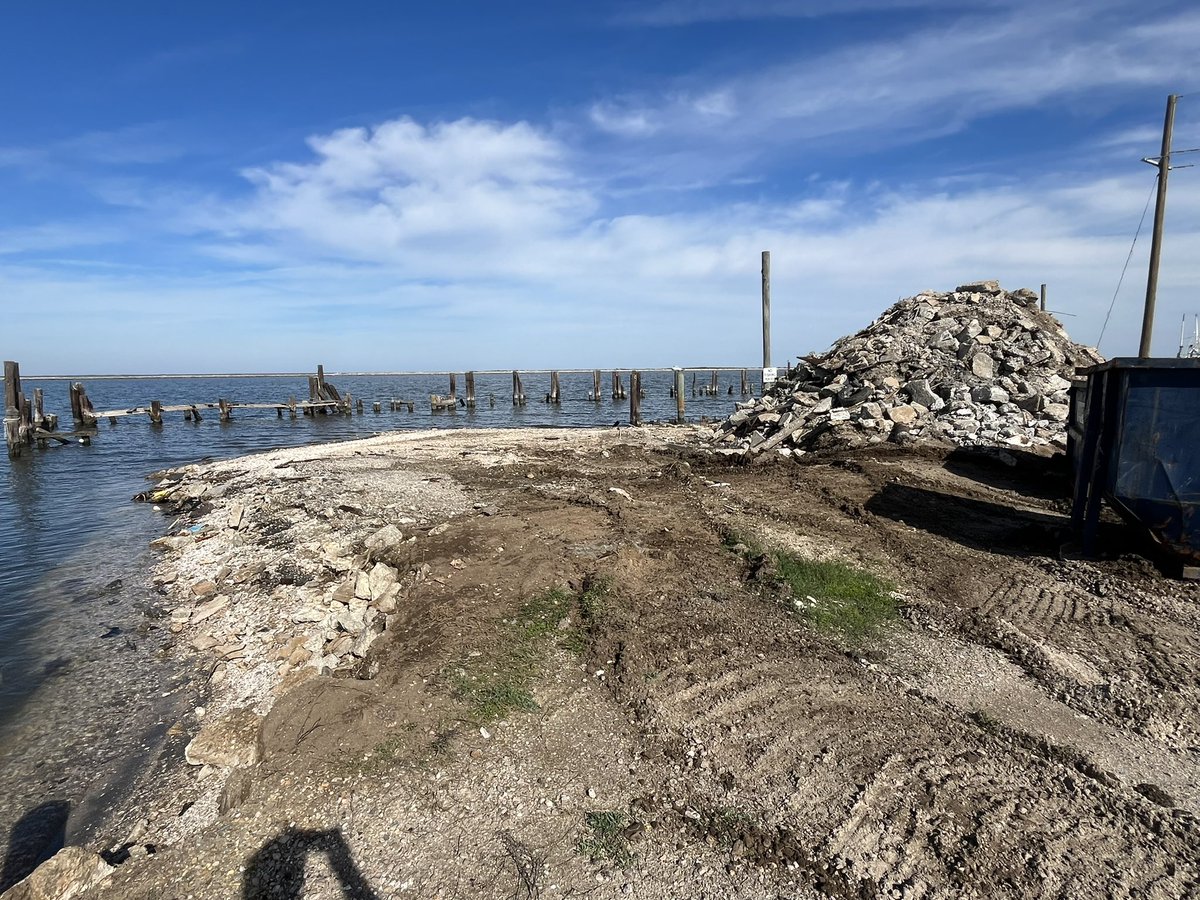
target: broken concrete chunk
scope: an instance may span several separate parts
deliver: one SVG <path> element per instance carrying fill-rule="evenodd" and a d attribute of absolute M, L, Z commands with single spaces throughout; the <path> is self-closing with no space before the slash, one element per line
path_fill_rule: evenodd
<path fill-rule="evenodd" d="M 25 878 L 13 885 L 3 893 L 3 900 L 68 900 L 83 894 L 107 878 L 115 869 L 97 854 L 81 847 L 71 846 L 62 848 Z"/>
<path fill-rule="evenodd" d="M 402 543 L 404 538 L 399 529 L 395 525 L 389 524 L 383 527 L 367 538 L 365 545 L 370 552 L 377 554 L 384 552 Z"/>
<path fill-rule="evenodd" d="M 210 765 L 226 768 L 241 766 L 254 766 L 261 758 L 261 718 L 249 708 L 233 709 L 205 724 L 185 749 L 185 759 L 191 766 Z"/>
<path fill-rule="evenodd" d="M 369 586 L 368 599 L 372 601 L 378 601 L 396 584 L 398 576 L 396 570 L 390 566 L 383 563 L 377 563 L 369 574 Z"/>

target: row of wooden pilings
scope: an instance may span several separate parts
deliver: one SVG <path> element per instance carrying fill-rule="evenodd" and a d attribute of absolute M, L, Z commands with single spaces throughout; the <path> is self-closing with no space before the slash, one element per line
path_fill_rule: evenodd
<path fill-rule="evenodd" d="M 80 381 L 69 384 L 71 414 L 76 429 L 70 432 L 58 432 L 58 416 L 43 412 L 43 391 L 38 387 L 30 400 L 21 389 L 19 364 L 8 360 L 4 364 L 5 388 L 5 437 L 10 456 L 19 456 L 23 448 L 37 442 L 90 443 L 99 419 L 106 418 L 114 426 L 121 417 L 145 415 L 153 426 L 162 426 L 164 413 L 182 412 L 184 420 L 200 423 L 206 410 L 216 409 L 220 422 L 230 422 L 235 409 L 274 409 L 281 419 L 286 410 L 291 416 L 364 413 L 364 401 L 339 391 L 325 380 L 323 366 L 317 366 L 316 375 L 308 376 L 309 400 L 301 403 L 294 395 L 285 402 L 232 402 L 220 397 L 216 402 L 198 402 L 166 406 L 154 399 L 146 406 L 97 412 Z M 630 399 L 629 423 L 641 424 L 641 401 L 645 396 L 639 371 L 630 371 L 628 393 L 620 372 L 612 371 L 610 395 L 613 401 Z M 457 396 L 457 373 L 449 373 L 449 396 L 430 395 L 431 409 L 476 408 L 475 372 L 465 372 L 465 396 Z M 670 393 L 676 400 L 678 422 L 683 422 L 686 409 L 684 371 L 676 367 Z M 700 385 L 693 371 L 691 389 L 692 397 L 719 395 L 718 374 L 714 369 L 708 384 Z M 563 399 L 558 371 L 552 371 L 544 403 L 559 405 Z M 522 406 L 528 403 L 519 371 L 512 371 L 512 405 Z M 601 370 L 593 370 L 592 388 L 586 399 L 596 402 L 603 400 Z M 388 401 L 391 411 L 414 412 L 414 401 L 394 398 Z M 752 391 L 745 368 L 741 371 L 740 394 L 745 397 Z M 372 401 L 373 413 L 381 414 L 384 401 Z M 488 394 L 489 405 L 495 407 L 495 396 Z M 728 386 L 728 395 L 734 395 L 733 385 Z"/>

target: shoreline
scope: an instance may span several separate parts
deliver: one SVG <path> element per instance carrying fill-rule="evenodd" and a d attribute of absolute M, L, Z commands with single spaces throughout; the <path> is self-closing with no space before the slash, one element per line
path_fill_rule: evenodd
<path fill-rule="evenodd" d="M 1104 652 L 1149 629 L 1166 645 L 1187 646 L 1200 592 L 1124 560 L 1068 561 L 1021 529 L 1027 515 L 1062 518 L 1050 497 L 995 460 L 948 464 L 937 452 L 885 447 L 750 467 L 733 464 L 701 426 L 653 426 L 636 429 L 503 429 L 405 432 L 263 452 L 160 472 L 152 497 L 180 526 L 159 540 L 152 578 L 172 609 L 164 621 L 181 664 L 196 667 L 198 702 L 170 728 L 172 744 L 136 799 L 113 812 L 114 831 L 128 827 L 88 898 L 263 895 L 302 884 L 307 897 L 338 897 L 347 877 L 383 895 L 510 898 L 523 882 L 545 897 L 840 896 L 1043 896 L 1090 885 L 1114 896 L 1177 892 L 1200 874 L 1200 764 L 1187 749 L 1200 739 L 1188 659 L 1156 644 L 1125 658 Z M 898 617 L 864 645 L 813 627 L 761 548 L 848 563 L 897 584 Z M 1116 873 L 1078 846 L 1101 846 L 1141 863 Z M 1173 678 L 1170 703 L 1146 681 L 1146 666 Z M 943 491 L 936 516 L 924 516 L 920 492 Z M 1106 620 L 1086 610 L 1090 602 L 1113 611 Z"/>
<path fill-rule="evenodd" d="M 440 461 L 457 456 L 484 468 L 514 464 L 520 452 L 548 442 L 596 447 L 630 444 L 665 447 L 668 438 L 696 434 L 696 426 L 646 425 L 631 438 L 628 429 L 534 426 L 522 428 L 426 429 L 262 451 L 153 473 L 152 497 L 183 529 L 150 542 L 159 554 L 148 575 L 171 611 L 169 628 L 182 666 L 200 667 L 192 683 L 197 705 L 184 713 L 170 730 L 191 740 L 171 770 L 160 773 L 159 795 L 148 785 L 136 803 L 153 803 L 160 813 L 184 807 L 183 815 L 160 822 L 123 812 L 134 845 L 174 845 L 212 824 L 227 806 L 229 781 L 261 759 L 252 739 L 278 699 L 312 677 L 366 677 L 370 645 L 386 632 L 405 574 L 421 582 L 426 566 L 405 573 L 374 561 L 381 549 L 411 548 L 422 534 L 437 534 L 458 517 L 490 514 L 490 508 L 455 489 L 429 491 L 420 475 L 389 486 L 397 501 L 382 512 L 403 508 L 394 520 L 406 538 L 385 548 L 390 523 L 333 499 L 323 508 L 324 487 L 306 490 L 304 484 L 321 474 L 296 472 L 296 467 L 413 450 Z M 257 535 L 281 525 L 277 513 L 301 510 L 326 523 L 305 525 L 307 539 L 285 548 L 264 546 Z M 128 839 L 107 849 L 119 859 L 130 849 Z M 265 623 L 277 623 L 272 640 L 258 638 Z M 291 564 L 296 549 L 305 557 L 298 572 Z M 499 443 L 509 448 L 501 452 L 485 449 Z M 334 642 L 337 653 L 318 653 Z M 332 641 L 315 635 L 340 634 Z M 367 587 L 352 584 L 365 577 Z"/>

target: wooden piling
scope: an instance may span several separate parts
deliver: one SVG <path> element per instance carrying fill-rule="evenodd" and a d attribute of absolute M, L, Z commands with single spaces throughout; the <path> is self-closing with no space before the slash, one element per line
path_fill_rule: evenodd
<path fill-rule="evenodd" d="M 520 376 L 518 371 L 514 370 L 512 374 L 513 382 L 512 397 L 514 406 L 525 405 L 526 399 L 524 394 Z"/>
<path fill-rule="evenodd" d="M 4 361 L 5 405 L 4 427 L 6 444 L 10 457 L 20 457 L 25 441 L 25 436 L 22 432 L 23 402 L 20 386 L 19 364 L 14 361 Z"/>
<path fill-rule="evenodd" d="M 641 388 L 640 379 L 640 373 L 633 370 L 630 374 L 630 387 L 629 391 L 630 409 L 630 426 L 637 426 L 641 424 L 640 413 Z"/>
<path fill-rule="evenodd" d="M 743 397 L 748 396 L 750 392 L 750 389 L 747 370 L 742 368 L 741 372 L 740 385 L 740 392 Z"/>
<path fill-rule="evenodd" d="M 219 421 L 224 423 L 231 421 L 232 405 L 223 398 L 218 398 L 219 416 Z"/>
<path fill-rule="evenodd" d="M 72 387 L 72 407 L 75 420 L 77 426 L 90 427 L 96 425 L 96 417 L 94 409 L 87 395 L 84 385 L 80 382 L 75 382 Z"/>
<path fill-rule="evenodd" d="M 612 373 L 612 399 L 616 400 L 625 399 L 626 394 L 620 374 L 614 370 Z"/>
<path fill-rule="evenodd" d="M 551 378 L 550 391 L 547 398 L 547 402 L 557 405 L 561 403 L 559 376 L 558 371 L 551 371 Z"/>
<path fill-rule="evenodd" d="M 357 401 L 357 412 L 360 416 L 364 413 L 364 402 L 360 397 Z"/>
<path fill-rule="evenodd" d="M 1040 287 L 1040 311 L 1045 312 L 1047 304 L 1047 284 L 1042 283 Z"/>
<path fill-rule="evenodd" d="M 681 367 L 674 370 L 674 393 L 676 401 L 676 419 L 678 424 L 682 424 L 685 420 L 686 400 L 684 396 L 684 373 Z"/>
<path fill-rule="evenodd" d="M 447 399 L 453 400 L 457 400 L 456 373 L 449 373 L 449 394 Z"/>
<path fill-rule="evenodd" d="M 373 402 L 373 412 L 376 414 L 380 414 L 382 411 L 382 407 L 381 402 Z"/>
<path fill-rule="evenodd" d="M 288 405 L 290 418 L 293 420 L 297 418 L 296 409 L 297 401 L 295 396 L 290 396 Z"/>
<path fill-rule="evenodd" d="M 474 376 L 474 371 L 469 371 L 465 373 L 465 388 L 466 392 L 465 403 L 468 408 L 475 408 L 476 404 Z"/>
<path fill-rule="evenodd" d="M 162 405 L 160 401 L 156 400 L 152 400 L 150 405 L 149 418 L 152 425 L 162 425 Z"/>
<path fill-rule="evenodd" d="M 34 388 L 33 405 L 32 424 L 35 430 L 44 428 L 46 422 L 43 405 L 44 400 L 43 389 L 39 388 Z"/>
<path fill-rule="evenodd" d="M 691 394 L 694 399 L 697 395 L 697 374 L 694 370 L 692 373 L 691 386 Z"/>
<path fill-rule="evenodd" d="M 197 406 L 193 405 L 189 409 L 191 418 L 194 423 L 198 423 L 202 421 L 202 416 Z"/>
<path fill-rule="evenodd" d="M 592 394 L 588 399 L 595 401 L 601 401 L 601 374 L 599 369 L 595 369 L 593 372 L 593 389 Z"/>
<path fill-rule="evenodd" d="M 718 371 L 712 370 L 709 389 L 710 396 L 717 396 L 719 393 Z"/>

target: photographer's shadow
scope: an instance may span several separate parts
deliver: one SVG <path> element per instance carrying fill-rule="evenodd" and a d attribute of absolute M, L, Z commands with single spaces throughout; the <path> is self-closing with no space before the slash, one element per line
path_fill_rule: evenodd
<path fill-rule="evenodd" d="M 243 900 L 299 900 L 303 895 L 306 862 L 310 853 L 324 853 L 342 888 L 344 896 L 358 900 L 378 900 L 378 896 L 357 867 L 340 829 L 318 830 L 288 828 L 263 846 L 250 861 L 243 876 Z"/>

